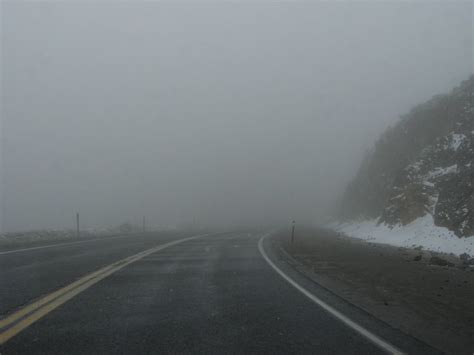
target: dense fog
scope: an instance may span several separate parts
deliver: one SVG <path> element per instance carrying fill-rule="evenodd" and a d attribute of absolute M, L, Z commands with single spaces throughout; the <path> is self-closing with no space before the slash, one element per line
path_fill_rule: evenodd
<path fill-rule="evenodd" d="M 370 148 L 381 132 L 413 106 L 437 94 L 446 92 L 473 73 L 473 2 L 463 2 L 197 2 L 185 3 L 143 2 L 1 2 L 1 68 L 2 72 L 1 151 L 1 206 L 3 231 L 72 228 L 78 211 L 86 228 L 109 227 L 123 222 L 140 223 L 144 215 L 150 225 L 167 226 L 190 224 L 201 226 L 232 226 L 280 224 L 293 220 L 316 224 L 331 214 L 346 185 L 356 173 L 365 151 Z"/>

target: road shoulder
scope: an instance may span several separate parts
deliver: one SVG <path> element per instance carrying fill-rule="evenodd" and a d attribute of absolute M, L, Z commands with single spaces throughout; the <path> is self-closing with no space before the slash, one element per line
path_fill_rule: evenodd
<path fill-rule="evenodd" d="M 423 342 L 449 353 L 472 353 L 473 345 L 473 289 L 474 274 L 471 270 L 454 267 L 442 267 L 431 265 L 427 262 L 426 254 L 419 262 L 413 260 L 421 252 L 357 241 L 328 231 L 316 229 L 298 230 L 296 241 L 291 245 L 287 232 L 278 233 L 272 237 L 270 245 L 275 256 L 304 279 L 309 280 L 362 312 L 354 312 L 359 318 L 364 312 L 380 320 L 384 324 L 405 334 L 409 334 Z"/>

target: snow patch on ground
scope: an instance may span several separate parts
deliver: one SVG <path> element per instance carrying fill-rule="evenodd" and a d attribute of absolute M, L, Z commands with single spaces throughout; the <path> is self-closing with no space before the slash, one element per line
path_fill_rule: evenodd
<path fill-rule="evenodd" d="M 457 163 L 453 165 L 445 168 L 439 167 L 435 168 L 434 170 L 428 173 L 426 178 L 429 180 L 434 179 L 436 179 L 448 174 L 456 173 L 458 169 Z"/>
<path fill-rule="evenodd" d="M 452 138 L 451 147 L 454 151 L 457 151 L 460 146 L 467 137 L 463 134 L 452 134 Z"/>
<path fill-rule="evenodd" d="M 444 253 L 452 253 L 458 256 L 464 253 L 474 256 L 474 236 L 465 238 L 459 238 L 451 231 L 446 228 L 435 226 L 432 215 L 428 214 L 405 226 L 396 226 L 392 228 L 384 224 L 377 225 L 377 219 L 366 221 L 357 221 L 342 223 L 338 222 L 334 222 L 326 226 L 329 228 L 345 234 L 350 237 L 361 239 L 372 242 L 387 244 L 400 247 L 412 248 L 421 247 L 426 250 Z"/>

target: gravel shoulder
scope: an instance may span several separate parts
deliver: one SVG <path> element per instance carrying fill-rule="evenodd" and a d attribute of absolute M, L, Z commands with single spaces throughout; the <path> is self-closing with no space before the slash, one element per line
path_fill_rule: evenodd
<path fill-rule="evenodd" d="M 474 350 L 474 268 L 463 265 L 460 259 L 446 255 L 438 255 L 424 251 L 395 247 L 358 240 L 327 230 L 311 228 L 298 228 L 293 244 L 287 231 L 279 233 L 274 238 L 282 256 L 299 271 L 327 289 L 392 326 L 446 353 L 461 354 L 472 354 Z M 448 262 L 450 266 L 432 265 L 433 256 Z"/>

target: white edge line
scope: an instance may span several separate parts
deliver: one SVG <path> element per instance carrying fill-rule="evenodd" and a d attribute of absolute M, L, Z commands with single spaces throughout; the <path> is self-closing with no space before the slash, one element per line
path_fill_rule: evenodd
<path fill-rule="evenodd" d="M 260 238 L 258 244 L 258 248 L 262 256 L 269 265 L 285 280 L 315 303 L 346 325 L 354 330 L 374 344 L 389 353 L 399 355 L 404 353 L 400 350 L 386 341 L 366 329 L 350 319 L 346 316 L 323 301 L 298 284 L 288 276 L 270 260 L 264 249 L 263 244 L 264 239 L 268 237 L 272 233 L 268 233 Z"/>
<path fill-rule="evenodd" d="M 44 249 L 56 247 L 68 246 L 72 245 L 92 242 L 99 241 L 105 241 L 113 239 L 130 237 L 130 235 L 118 235 L 120 236 L 103 237 L 99 238 L 95 238 L 86 240 L 63 243 L 56 243 L 47 245 L 28 248 L 17 249 L 0 252 L 0 255 L 12 254 L 16 253 L 25 252 L 33 250 Z"/>

